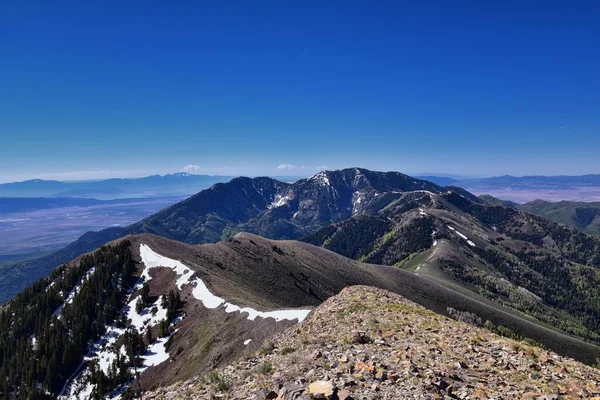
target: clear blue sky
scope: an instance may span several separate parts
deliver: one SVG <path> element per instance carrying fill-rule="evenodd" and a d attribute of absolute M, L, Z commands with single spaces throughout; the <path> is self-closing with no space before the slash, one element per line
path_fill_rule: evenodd
<path fill-rule="evenodd" d="M 414 2 L 297 2 L 275 1 L 179 2 L 2 0 L 0 4 L 0 181 L 37 177 L 70 179 L 172 172 L 187 168 L 198 173 L 296 175 L 308 175 L 323 165 L 332 168 L 358 166 L 411 173 L 440 172 L 470 175 L 600 173 L 600 1 L 493 2 Z"/>

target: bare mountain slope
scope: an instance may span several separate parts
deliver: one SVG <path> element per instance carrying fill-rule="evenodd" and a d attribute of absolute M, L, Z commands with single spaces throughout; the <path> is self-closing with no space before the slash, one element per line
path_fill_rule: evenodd
<path fill-rule="evenodd" d="M 250 234 L 241 233 L 230 239 L 216 244 L 190 245 L 147 234 L 130 236 L 118 240 L 55 271 L 52 275 L 21 294 L 0 315 L 1 332 L 0 353 L 5 355 L 0 371 L 9 384 L 0 390 L 9 393 L 32 391 L 42 399 L 47 392 L 51 398 L 60 392 L 65 399 L 83 399 L 92 396 L 127 396 L 133 392 L 170 384 L 230 363 L 249 351 L 258 349 L 266 339 L 305 318 L 310 309 L 348 286 L 364 284 L 390 290 L 439 313 L 473 314 L 486 321 L 542 343 L 555 351 L 590 363 L 600 356 L 600 348 L 547 328 L 465 289 L 445 286 L 431 278 L 393 267 L 364 264 L 312 245 L 294 241 L 273 241 Z M 55 360 L 62 360 L 56 370 L 47 368 Z M 72 335 L 82 339 L 70 346 Z M 18 338 L 19 353 L 12 351 L 17 345 L 12 338 Z M 133 272 L 133 280 L 124 273 L 128 270 Z M 133 271 L 129 260 L 138 264 Z M 34 361 L 37 369 L 30 370 Z"/>

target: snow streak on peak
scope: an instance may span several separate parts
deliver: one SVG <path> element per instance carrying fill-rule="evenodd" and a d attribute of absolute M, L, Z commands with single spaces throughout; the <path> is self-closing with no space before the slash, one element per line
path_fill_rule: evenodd
<path fill-rule="evenodd" d="M 353 209 L 352 213 L 355 214 L 359 212 L 360 210 L 361 205 L 365 199 L 365 194 L 358 191 L 355 191 L 353 194 L 352 205 L 353 203 Z"/>
<path fill-rule="evenodd" d="M 280 207 L 288 203 L 291 199 L 288 195 L 283 196 L 279 194 L 278 193 L 275 197 L 275 198 L 271 204 L 266 207 L 269 209 Z"/>
<path fill-rule="evenodd" d="M 321 171 L 309 179 L 319 181 L 322 185 L 327 186 L 331 185 L 330 184 L 330 182 L 327 176 L 327 175 L 326 171 Z"/>

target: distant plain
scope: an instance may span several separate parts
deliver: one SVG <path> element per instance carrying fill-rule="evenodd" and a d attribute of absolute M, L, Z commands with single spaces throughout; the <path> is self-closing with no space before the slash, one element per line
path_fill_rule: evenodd
<path fill-rule="evenodd" d="M 99 230 L 110 227 L 125 226 L 136 222 L 170 205 L 183 200 L 186 196 L 168 196 L 134 199 L 124 199 L 93 205 L 73 206 L 54 208 L 47 208 L 18 212 L 0 213 L 0 264 L 30 258 L 62 247 L 74 241 L 86 232 Z"/>
<path fill-rule="evenodd" d="M 591 202 L 600 201 L 600 187 L 574 187 L 566 189 L 545 189 L 504 187 L 478 186 L 472 187 L 462 186 L 467 190 L 474 194 L 479 195 L 487 194 L 503 200 L 509 200 L 521 204 L 536 200 L 542 200 L 556 202 L 565 200 L 568 201 Z"/>

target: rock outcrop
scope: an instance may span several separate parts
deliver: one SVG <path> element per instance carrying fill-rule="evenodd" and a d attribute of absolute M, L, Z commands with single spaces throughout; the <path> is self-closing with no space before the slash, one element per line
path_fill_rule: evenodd
<path fill-rule="evenodd" d="M 277 336 L 273 342 L 265 343 L 259 352 L 247 355 L 246 359 L 192 380 L 145 394 L 144 399 L 305 399 L 540 399 L 600 399 L 600 371 L 543 349 L 501 337 L 488 331 L 438 315 L 395 294 L 370 287 L 357 286 L 347 288 L 321 305 L 302 323 Z"/>

